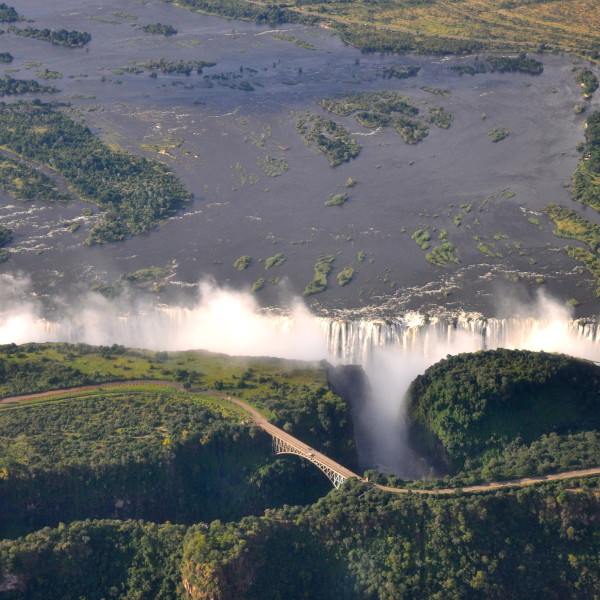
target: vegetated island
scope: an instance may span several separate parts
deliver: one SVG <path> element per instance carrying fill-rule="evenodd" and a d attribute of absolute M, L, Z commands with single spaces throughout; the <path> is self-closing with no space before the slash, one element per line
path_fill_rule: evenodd
<path fill-rule="evenodd" d="M 473 75 L 481 73 L 494 72 L 518 72 L 536 75 L 543 73 L 543 63 L 527 56 L 525 52 L 521 52 L 517 57 L 504 56 L 492 57 L 486 57 L 484 61 L 479 61 L 477 57 L 474 63 L 465 65 L 456 65 L 449 68 L 459 73 L 460 75 L 467 74 Z"/>
<path fill-rule="evenodd" d="M 59 91 L 55 86 L 47 86 L 41 85 L 38 81 L 31 79 L 32 80 L 17 79 L 5 74 L 4 76 L 0 78 L 0 97 L 12 95 L 20 95 L 28 93 L 55 93 Z"/>
<path fill-rule="evenodd" d="M 87 32 L 71 31 L 63 29 L 58 30 L 42 29 L 37 29 L 29 27 L 21 28 L 14 26 L 10 26 L 6 29 L 9 33 L 13 33 L 17 35 L 49 42 L 56 45 L 71 47 L 81 47 L 88 43 L 91 39 L 91 35 Z"/>
<path fill-rule="evenodd" d="M 220 388 L 242 396 L 299 436 L 311 435 L 317 444 L 345 445 L 352 430 L 336 424 L 348 407 L 328 389 L 323 369 L 295 361 L 233 358 L 203 352 L 169 353 L 63 344 L 26 344 L 0 347 L 2 394 L 123 377 L 157 377 L 202 386 L 203 392 L 176 390 L 151 380 L 145 385 L 83 390 L 0 405 L 0 523 L 5 539 L 0 542 L 0 585 L 7 600 L 128 598 L 173 600 L 303 598 L 376 600 L 409 597 L 421 600 L 483 596 L 487 598 L 589 598 L 600 586 L 600 531 L 593 524 L 600 514 L 597 477 L 477 494 L 431 495 L 393 494 L 353 479 L 314 502 L 325 491 L 309 473 L 326 480 L 315 468 L 295 457 L 271 457 L 268 436 L 248 423 L 248 414 L 216 393 Z M 508 424 L 495 418 L 498 408 L 522 399 L 534 420 L 517 418 L 518 423 L 538 436 L 537 416 L 550 426 L 553 417 L 565 419 L 563 410 L 544 417 L 546 406 L 540 401 L 558 380 L 565 391 L 575 388 L 565 374 L 598 396 L 599 366 L 556 355 L 502 351 L 452 357 L 425 373 L 432 390 L 423 382 L 413 384 L 436 402 L 434 391 L 448 390 L 445 415 L 466 415 L 468 428 L 477 438 L 455 448 L 457 455 L 500 446 L 499 439 L 485 439 L 481 422 Z M 477 404 L 485 416 L 472 418 L 472 397 L 497 391 L 517 396 Z M 355 367 L 341 370 L 347 388 L 361 387 Z M 514 374 L 516 383 L 497 378 L 498 373 Z M 291 501 L 305 505 L 281 506 Z"/>
<path fill-rule="evenodd" d="M 171 36 L 177 34 L 177 31 L 172 25 L 157 23 L 155 24 L 150 24 L 142 26 L 138 26 L 137 29 L 149 33 L 157 35 Z"/>
<path fill-rule="evenodd" d="M 92 134 L 88 128 L 72 120 L 59 111 L 56 106 L 35 101 L 9 104 L 0 103 L 0 146 L 20 156 L 43 164 L 58 172 L 66 181 L 74 192 L 83 199 L 97 204 L 104 213 L 102 222 L 94 226 L 89 233 L 86 243 L 91 244 L 115 241 L 147 231 L 156 226 L 160 220 L 172 215 L 187 204 L 192 197 L 164 164 L 123 152 L 111 150 Z"/>

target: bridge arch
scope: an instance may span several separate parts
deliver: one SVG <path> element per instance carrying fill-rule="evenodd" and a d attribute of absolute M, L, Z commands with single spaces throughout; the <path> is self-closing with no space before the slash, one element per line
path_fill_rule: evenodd
<path fill-rule="evenodd" d="M 287 454 L 291 454 L 299 456 L 309 461 L 322 471 L 331 482 L 336 489 L 342 485 L 347 478 L 343 475 L 328 465 L 324 464 L 313 452 L 305 451 L 291 444 L 286 441 L 275 436 L 272 436 L 272 446 L 274 455 Z"/>

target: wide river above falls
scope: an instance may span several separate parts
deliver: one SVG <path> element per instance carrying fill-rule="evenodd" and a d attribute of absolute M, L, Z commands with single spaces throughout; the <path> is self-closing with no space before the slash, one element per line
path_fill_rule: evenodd
<path fill-rule="evenodd" d="M 285 304 L 311 281 L 319 255 L 334 257 L 327 291 L 308 299 L 314 310 L 379 308 L 392 312 L 433 306 L 480 311 L 491 316 L 502 311 L 500 297 L 526 301 L 543 287 L 562 302 L 576 297 L 581 315 L 595 314 L 598 306 L 590 276 L 560 250 L 561 241 L 552 235 L 553 223 L 540 212 L 549 202 L 571 205 L 568 183 L 580 157 L 574 146 L 583 139 L 584 116 L 572 110 L 582 99 L 573 77 L 573 65 L 582 61 L 570 56 L 538 55 L 545 68 L 541 75 L 490 73 L 462 76 L 450 67 L 473 64 L 477 58 L 363 54 L 324 29 L 292 25 L 274 27 L 207 16 L 161 2 L 65 0 L 57 3 L 17 0 L 11 4 L 39 27 L 75 29 L 92 33 L 92 40 L 85 48 L 66 48 L 10 34 L 0 35 L 0 49 L 15 56 L 0 71 L 25 80 L 55 71 L 60 78 L 48 81 L 62 92 L 42 98 L 72 103 L 68 114 L 83 121 L 111 146 L 166 162 L 195 196 L 190 206 L 152 232 L 122 242 L 92 247 L 81 245 L 98 216 L 97 207 L 78 201 L 69 204 L 19 203 L 0 191 L 0 223 L 16 232 L 10 260 L 0 266 L 1 272 L 27 279 L 31 290 L 43 298 L 88 290 L 95 284 L 110 285 L 123 274 L 154 266 L 164 269 L 152 293 L 165 302 L 177 302 L 202 279 L 213 278 L 218 284 L 248 290 L 262 277 L 265 285 L 256 295 L 263 305 Z M 408 96 L 425 116 L 429 109 L 442 106 L 454 117 L 448 130 L 429 125 L 429 135 L 416 145 L 406 144 L 393 128 L 366 129 L 351 116 L 330 115 L 314 101 L 336 95 L 389 89 Z M 305 144 L 296 129 L 297 117 L 314 113 L 345 125 L 363 148 L 356 159 L 332 168 L 323 154 Z M 196 59 L 217 63 L 189 76 L 152 71 L 142 64 L 163 57 L 169 61 Z M 454 246 L 457 261 L 439 267 L 426 260 L 426 253 L 446 240 Z M 179 32 L 169 37 L 144 33 L 138 26 L 166 22 Z M 387 68 L 420 67 L 415 77 L 385 78 Z M 411 237 L 418 229 L 430 234 L 430 248 L 425 252 Z M 345 267 L 356 270 L 349 285 L 339 286 L 335 276 Z M 350 199 L 342 206 L 324 206 L 330 196 L 346 191 Z M 239 256 L 251 256 L 250 266 L 241 272 L 231 265 Z M 488 133 L 504 127 L 510 135 L 495 144 Z M 267 270 L 264 262 L 279 253 L 286 261 Z M 282 167 L 280 176 L 269 176 L 268 163 Z M 599 223 L 598 217 L 587 209 L 585 217 Z M 81 225 L 74 233 L 66 225 L 75 221 Z M 85 217 L 81 210 L 91 206 L 94 214 Z"/>

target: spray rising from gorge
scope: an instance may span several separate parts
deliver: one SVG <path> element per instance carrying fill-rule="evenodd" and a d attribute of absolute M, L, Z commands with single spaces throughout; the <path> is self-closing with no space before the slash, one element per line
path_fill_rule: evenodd
<path fill-rule="evenodd" d="M 600 361 L 600 327 L 597 322 L 572 320 L 569 310 L 543 295 L 531 306 L 514 306 L 511 318 L 487 318 L 474 314 L 428 316 L 416 313 L 404 314 L 389 320 L 353 320 L 345 318 L 315 316 L 300 300 L 293 301 L 285 312 L 260 310 L 253 295 L 217 287 L 209 283 L 201 284 L 197 301 L 192 307 L 156 306 L 138 298 L 109 301 L 98 294 L 86 293 L 76 301 L 67 303 L 54 298 L 54 305 L 64 305 L 54 317 L 44 313 L 41 302 L 31 299 L 27 281 L 5 276 L 0 281 L 0 344 L 57 341 L 103 345 L 115 344 L 158 350 L 204 349 L 234 355 L 267 356 L 314 361 L 325 359 L 334 364 L 358 364 L 365 370 L 370 388 L 358 409 L 353 412 L 360 466 L 410 476 L 426 475 L 427 469 L 418 463 L 404 444 L 404 396 L 411 381 L 429 366 L 450 354 L 502 347 L 565 353 L 592 360 Z"/>

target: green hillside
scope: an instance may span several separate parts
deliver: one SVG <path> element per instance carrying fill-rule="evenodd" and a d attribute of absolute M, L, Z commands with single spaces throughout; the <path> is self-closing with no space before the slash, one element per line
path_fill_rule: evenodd
<path fill-rule="evenodd" d="M 600 365 L 563 355 L 501 349 L 491 351 L 451 356 L 431 367 L 413 381 L 409 390 L 409 415 L 411 422 L 411 437 L 416 446 L 427 451 L 438 463 L 455 472 L 481 464 L 501 455 L 508 448 L 516 449 L 523 445 L 529 445 L 551 434 L 562 436 L 584 432 L 592 432 L 600 428 Z M 583 436 L 582 444 L 596 441 Z"/>

